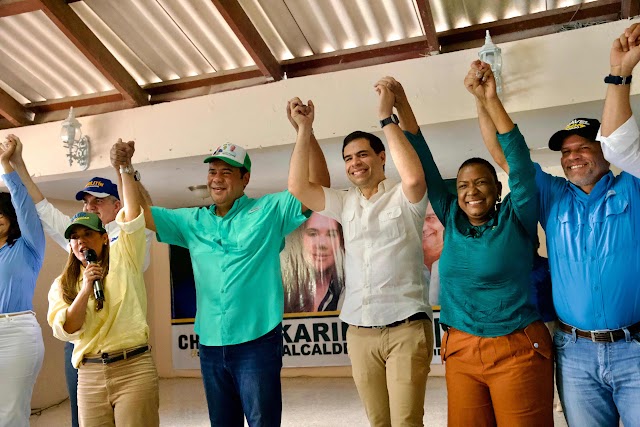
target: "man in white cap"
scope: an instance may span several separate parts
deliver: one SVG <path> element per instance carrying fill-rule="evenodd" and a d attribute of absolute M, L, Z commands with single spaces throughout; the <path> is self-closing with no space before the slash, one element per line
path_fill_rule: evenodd
<path fill-rule="evenodd" d="M 282 365 L 282 322 L 284 301 L 279 253 L 284 244 L 284 237 L 305 221 L 311 213 L 287 191 L 266 195 L 257 199 L 247 197 L 243 192 L 250 180 L 251 161 L 246 150 L 238 145 L 226 143 L 203 161 L 208 164 L 207 184 L 214 204 L 208 207 L 173 209 L 154 207 L 144 210 L 147 227 L 156 230 L 159 241 L 189 249 L 195 278 L 197 307 L 195 330 L 199 337 L 201 369 L 208 406 L 211 425 L 243 427 L 245 415 L 250 425 L 280 426 L 282 407 L 280 373 Z M 329 186 L 329 175 L 322 151 L 314 139 L 314 153 L 309 163 L 312 179 L 325 186 Z"/>

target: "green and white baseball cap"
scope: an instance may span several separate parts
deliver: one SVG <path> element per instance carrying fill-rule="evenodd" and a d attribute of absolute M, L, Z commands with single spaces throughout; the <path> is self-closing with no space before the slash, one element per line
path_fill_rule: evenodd
<path fill-rule="evenodd" d="M 251 169 L 251 161 L 248 154 L 245 149 L 235 144 L 225 143 L 216 149 L 212 155 L 204 159 L 204 163 L 209 163 L 216 159 L 221 160 L 232 166 L 240 168 L 245 167 L 250 173 Z"/>
<path fill-rule="evenodd" d="M 71 218 L 71 224 L 67 228 L 64 235 L 66 239 L 70 239 L 74 227 L 80 225 L 103 234 L 107 232 L 106 231 L 99 217 L 94 213 L 79 212 Z"/>

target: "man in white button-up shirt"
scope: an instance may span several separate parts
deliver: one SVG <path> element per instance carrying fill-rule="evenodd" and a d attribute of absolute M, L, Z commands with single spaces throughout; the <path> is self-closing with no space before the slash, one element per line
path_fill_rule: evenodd
<path fill-rule="evenodd" d="M 424 174 L 418 157 L 398 125 L 397 117 L 392 114 L 395 97 L 388 87 L 395 80 L 386 76 L 375 85 L 379 98 L 379 119 L 401 179 L 399 183 L 386 178 L 384 170 L 386 154 L 382 141 L 374 135 L 357 130 L 344 139 L 343 154 L 347 176 L 354 186 L 346 191 L 333 190 L 310 182 L 308 166 L 311 129 L 315 108 L 310 100 L 307 107 L 296 98 L 290 102 L 292 116 L 298 125 L 298 136 L 292 157 L 289 178 L 289 191 L 311 209 L 342 223 L 345 243 L 345 298 L 340 318 L 349 325 L 347 340 L 356 386 L 372 426 L 422 426 L 426 383 L 433 351 L 432 312 L 428 303 L 429 290 L 423 279 L 422 229 L 428 202 Z"/>

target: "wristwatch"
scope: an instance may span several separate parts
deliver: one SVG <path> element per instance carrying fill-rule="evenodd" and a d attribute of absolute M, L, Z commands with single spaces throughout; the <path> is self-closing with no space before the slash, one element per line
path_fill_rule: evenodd
<path fill-rule="evenodd" d="M 135 181 L 140 181 L 141 177 L 139 171 L 135 170 L 134 169 L 132 165 L 129 165 L 125 166 L 120 166 L 120 170 L 119 170 L 121 174 L 124 173 L 132 175 Z"/>
<path fill-rule="evenodd" d="M 604 82 L 608 84 L 621 85 L 626 85 L 631 83 L 632 79 L 632 75 L 623 77 L 624 76 L 614 76 L 610 74 L 604 78 Z"/>
<path fill-rule="evenodd" d="M 399 121 L 398 117 L 394 114 L 392 114 L 392 115 L 382 120 L 380 120 L 380 124 L 381 128 L 383 128 L 387 125 L 392 123 L 397 124 L 399 123 Z"/>

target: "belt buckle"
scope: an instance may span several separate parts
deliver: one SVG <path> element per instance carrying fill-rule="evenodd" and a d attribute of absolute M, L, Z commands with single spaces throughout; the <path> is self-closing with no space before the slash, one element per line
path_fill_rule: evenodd
<path fill-rule="evenodd" d="M 601 342 L 609 343 L 614 342 L 613 331 L 590 331 L 591 338 L 592 342 L 597 343 L 603 343 Z"/>
<path fill-rule="evenodd" d="M 109 363 L 109 357 L 108 353 L 102 353 L 102 355 L 101 356 L 103 365 L 105 365 Z"/>

